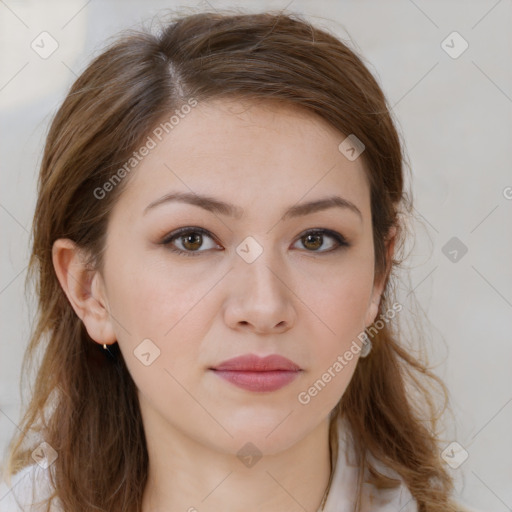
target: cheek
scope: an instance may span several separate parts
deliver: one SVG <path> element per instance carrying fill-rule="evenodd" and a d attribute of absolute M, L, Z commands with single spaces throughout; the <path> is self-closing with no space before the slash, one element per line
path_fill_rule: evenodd
<path fill-rule="evenodd" d="M 112 284 L 109 294 L 112 298 L 112 311 L 119 319 L 123 319 L 128 331 L 135 337 L 153 337 L 164 342 L 166 338 L 171 337 L 174 331 L 183 329 L 183 325 L 191 325 L 190 319 L 196 314 L 195 309 L 207 294 L 212 285 L 212 275 L 205 278 L 197 272 L 185 272 L 173 268 L 161 261 L 161 258 L 150 261 L 146 258 L 139 263 L 134 258 L 118 267 L 113 275 Z M 126 332 L 120 331 L 121 337 L 125 337 Z"/>
<path fill-rule="evenodd" d="M 354 334 L 354 329 L 361 330 L 364 326 L 365 317 L 369 303 L 373 286 L 373 269 L 368 265 L 359 263 L 354 265 L 341 265 L 334 271 L 326 273 L 322 276 L 318 275 L 316 279 L 310 278 L 303 281 L 298 294 L 317 316 L 319 325 L 323 325 L 326 336 L 334 336 L 341 340 L 345 339 L 347 335 Z"/>
<path fill-rule="evenodd" d="M 353 282 L 357 277 L 353 276 L 347 279 L 341 279 L 331 281 L 326 293 L 314 295 L 308 297 L 316 307 L 321 321 L 315 321 L 316 328 L 312 336 L 314 343 L 310 348 L 311 357 L 306 381 L 297 397 L 299 403 L 308 409 L 308 413 L 320 417 L 333 409 L 345 392 L 351 380 L 358 363 L 361 344 L 361 339 L 357 337 L 364 331 L 364 321 L 371 288 L 371 282 L 366 281 L 364 286 Z"/>
<path fill-rule="evenodd" d="M 330 399 L 339 398 L 348 384 L 357 364 L 361 342 L 359 337 L 364 330 L 365 320 L 373 284 L 373 261 L 367 258 L 357 257 L 348 259 L 346 263 L 322 278 L 323 286 L 318 286 L 306 288 L 306 284 L 300 293 L 305 297 L 315 315 L 308 314 L 312 319 L 310 324 L 313 330 L 314 345 L 311 349 L 311 370 L 313 380 L 320 379 L 323 383 L 328 382 L 329 391 L 323 392 L 324 398 L 331 394 Z M 311 285 L 311 280 L 307 284 Z"/>
<path fill-rule="evenodd" d="M 145 265 L 137 264 L 135 257 L 131 262 L 126 261 L 116 269 L 110 284 L 109 295 L 112 299 L 111 304 L 117 339 L 129 370 L 139 389 L 146 395 L 157 396 L 164 390 L 180 393 L 180 389 L 173 377 L 179 382 L 187 382 L 194 378 L 192 370 L 201 372 L 201 342 L 206 336 L 214 310 L 209 293 L 218 278 L 209 273 L 209 276 L 175 271 L 160 261 L 147 262 Z"/>

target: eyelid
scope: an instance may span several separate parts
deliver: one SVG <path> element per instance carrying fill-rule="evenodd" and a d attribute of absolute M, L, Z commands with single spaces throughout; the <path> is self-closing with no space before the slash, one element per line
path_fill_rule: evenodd
<path fill-rule="evenodd" d="M 192 232 L 197 233 L 208 236 L 213 239 L 215 238 L 211 233 L 211 232 L 203 228 L 196 226 L 185 226 L 174 230 L 166 234 L 160 243 L 165 244 L 170 243 L 172 240 L 186 233 Z"/>

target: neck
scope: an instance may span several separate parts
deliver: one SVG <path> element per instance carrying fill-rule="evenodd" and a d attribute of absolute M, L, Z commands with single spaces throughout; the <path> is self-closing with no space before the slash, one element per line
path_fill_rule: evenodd
<path fill-rule="evenodd" d="M 316 512 L 322 504 L 331 471 L 329 443 L 329 423 L 327 419 L 292 447 L 275 454 L 265 454 L 256 462 L 247 459 L 245 465 L 235 453 L 223 452 L 192 439 L 184 432 L 176 430 L 168 422 L 145 422 L 146 440 L 149 458 L 149 472 L 143 499 L 142 512 L 211 512 L 215 511 L 232 512 L 238 511 L 253 512 L 264 510 L 268 512 L 302 512 L 307 511 Z"/>

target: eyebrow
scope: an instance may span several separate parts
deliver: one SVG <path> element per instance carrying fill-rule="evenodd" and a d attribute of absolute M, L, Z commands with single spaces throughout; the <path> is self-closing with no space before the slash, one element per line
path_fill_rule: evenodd
<path fill-rule="evenodd" d="M 167 194 L 152 202 L 145 208 L 143 214 L 145 214 L 150 210 L 162 204 L 170 202 L 179 202 L 198 206 L 210 212 L 224 215 L 239 219 L 244 215 L 244 211 L 241 207 L 221 201 L 210 196 L 191 193 L 185 193 L 178 192 Z M 356 213 L 362 221 L 362 214 L 358 207 L 350 201 L 339 196 L 334 195 L 328 197 L 304 203 L 293 205 L 285 210 L 281 220 L 302 216 L 336 207 L 348 210 Z"/>

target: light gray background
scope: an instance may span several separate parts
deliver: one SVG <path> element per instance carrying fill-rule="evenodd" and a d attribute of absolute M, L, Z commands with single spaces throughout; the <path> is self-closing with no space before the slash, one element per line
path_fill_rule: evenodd
<path fill-rule="evenodd" d="M 281 8 L 305 14 L 316 24 L 332 31 L 361 53 L 389 99 L 408 153 L 418 222 L 412 223 L 417 237 L 406 266 L 411 272 L 410 285 L 403 284 L 399 290 L 406 302 L 411 288 L 429 320 L 431 359 L 449 389 L 456 421 L 447 420 L 447 443 L 455 439 L 470 455 L 458 469 L 448 469 L 456 476 L 458 493 L 466 502 L 483 511 L 512 511 L 512 341 L 512 187 L 511 159 L 512 125 L 512 3 L 508 0 L 470 1 L 381 0 L 369 1 L 283 1 L 219 2 L 197 2 L 72 0 L 47 2 L 0 0 L 0 148 L 1 152 L 0 221 L 2 231 L 0 289 L 2 328 L 0 342 L 0 455 L 5 454 L 5 448 L 19 418 L 19 378 L 22 354 L 30 331 L 34 307 L 24 297 L 23 286 L 28 259 L 29 231 L 35 200 L 36 177 L 48 124 L 72 82 L 109 38 L 124 28 L 135 27 L 161 10 L 179 6 L 214 8 L 240 6 L 250 11 Z M 31 43 L 42 31 L 48 31 L 60 46 L 49 58 L 43 59 L 32 50 Z M 467 50 L 455 60 L 445 52 L 440 43 L 455 30 L 470 44 Z M 451 262 L 441 250 L 456 235 L 469 250 L 458 262 Z"/>

